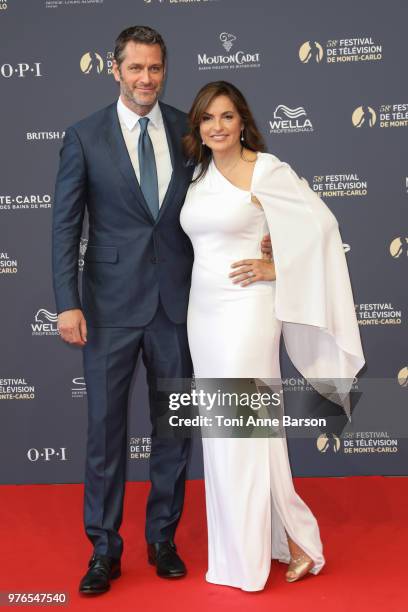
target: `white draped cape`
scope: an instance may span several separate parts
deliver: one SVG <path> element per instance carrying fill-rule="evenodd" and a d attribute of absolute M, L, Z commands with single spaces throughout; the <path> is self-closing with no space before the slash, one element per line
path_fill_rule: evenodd
<path fill-rule="evenodd" d="M 353 297 L 347 265 L 337 220 L 330 210 L 304 179 L 300 179 L 290 166 L 273 155 L 261 154 L 256 164 L 252 181 L 251 191 L 262 204 L 267 220 L 271 237 L 276 274 L 276 317 L 282 321 L 282 331 L 287 353 L 296 368 L 318 392 L 343 407 L 349 417 L 349 392 L 354 378 L 365 363 L 356 316 Z"/>

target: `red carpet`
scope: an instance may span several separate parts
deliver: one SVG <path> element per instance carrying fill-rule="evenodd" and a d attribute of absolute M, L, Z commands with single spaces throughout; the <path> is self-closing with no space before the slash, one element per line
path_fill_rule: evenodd
<path fill-rule="evenodd" d="M 408 514 L 408 478 L 355 477 L 350 478 L 323 478 L 295 479 L 297 491 L 311 507 L 319 522 L 327 564 L 320 574 L 292 584 L 284 582 L 285 565 L 273 561 L 270 577 L 265 590 L 259 593 L 245 593 L 239 590 L 207 584 L 204 580 L 206 565 L 206 539 L 203 482 L 194 480 L 188 483 L 185 511 L 177 535 L 178 547 L 189 569 L 188 577 L 177 581 L 166 581 L 155 576 L 154 569 L 146 563 L 143 531 L 147 483 L 128 483 L 123 529 L 125 548 L 122 577 L 112 583 L 111 592 L 96 598 L 81 598 L 77 593 L 78 582 L 85 570 L 91 549 L 82 531 L 82 502 L 83 486 L 77 485 L 1 486 L 1 539 L 2 545 L 0 591 L 29 592 L 69 592 L 70 601 L 65 610 L 97 610 L 151 612 L 217 610 L 286 611 L 367 611 L 404 612 L 408 610 L 407 579 L 406 575 L 408 542 L 407 520 Z"/>

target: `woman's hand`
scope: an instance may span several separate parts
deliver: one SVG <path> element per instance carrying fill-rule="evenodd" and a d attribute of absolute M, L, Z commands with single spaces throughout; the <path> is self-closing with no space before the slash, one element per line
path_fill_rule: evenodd
<path fill-rule="evenodd" d="M 236 284 L 240 283 L 242 286 L 246 286 L 255 282 L 262 281 L 273 281 L 276 279 L 275 266 L 273 262 L 266 261 L 265 259 L 246 259 L 234 263 L 230 266 L 236 270 L 229 274 L 229 277 L 233 279 L 233 283 Z"/>
<path fill-rule="evenodd" d="M 270 261 L 273 257 L 273 254 L 271 240 L 270 234 L 266 234 L 263 238 L 261 244 L 262 259 Z"/>

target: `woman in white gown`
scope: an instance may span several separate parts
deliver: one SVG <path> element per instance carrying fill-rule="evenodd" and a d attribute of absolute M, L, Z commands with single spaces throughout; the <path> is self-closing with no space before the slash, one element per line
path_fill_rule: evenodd
<path fill-rule="evenodd" d="M 330 381 L 336 388 L 334 396 L 344 398 L 347 394 L 349 383 L 364 363 L 346 263 L 336 220 L 326 206 L 293 171 L 290 166 L 264 151 L 263 143 L 245 99 L 233 85 L 222 81 L 205 85 L 197 95 L 189 115 L 191 128 L 185 140 L 186 153 L 198 165 L 181 213 L 181 224 L 194 246 L 194 261 L 188 315 L 188 336 L 196 379 L 248 378 L 267 379 L 280 378 L 279 344 L 282 331 L 289 356 L 299 371 L 319 389 L 319 380 Z M 209 557 L 206 581 L 252 591 L 261 590 L 267 581 L 272 557 L 288 564 L 287 581 L 295 581 L 309 572 L 317 574 L 325 563 L 317 522 L 311 511 L 294 490 L 285 438 L 203 438 Z M 274 261 L 266 261 L 260 250 L 262 237 L 270 231 Z"/>

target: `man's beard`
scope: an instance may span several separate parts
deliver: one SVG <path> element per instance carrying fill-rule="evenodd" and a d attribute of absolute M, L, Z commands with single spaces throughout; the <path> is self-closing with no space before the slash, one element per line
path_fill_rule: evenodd
<path fill-rule="evenodd" d="M 159 96 L 160 90 L 152 90 L 152 96 L 154 93 L 154 97 L 148 101 L 145 97 L 140 96 L 121 81 L 121 94 L 129 101 L 133 104 L 140 106 L 153 106 L 156 102 Z"/>

